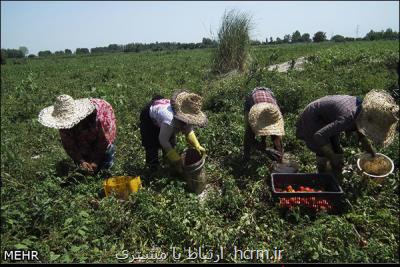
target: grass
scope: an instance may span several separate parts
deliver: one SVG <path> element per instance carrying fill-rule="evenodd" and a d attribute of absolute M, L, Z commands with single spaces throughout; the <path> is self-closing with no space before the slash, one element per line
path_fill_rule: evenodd
<path fill-rule="evenodd" d="M 382 187 L 364 184 L 355 171 L 346 173 L 342 185 L 348 205 L 341 215 L 317 214 L 313 216 L 303 214 L 297 210 L 285 213 L 278 208 L 272 198 L 268 181 L 270 173 L 267 166 L 270 162 L 257 153 L 247 164 L 242 161 L 243 115 L 244 96 L 256 86 L 267 86 L 273 89 L 284 114 L 286 134 L 283 140 L 285 150 L 296 155 L 301 166 L 300 172 L 315 172 L 313 155 L 294 135 L 294 124 L 299 113 L 306 104 L 326 94 L 341 93 L 364 96 L 372 88 L 386 89 L 391 92 L 398 87 L 398 73 L 392 62 L 399 62 L 399 50 L 397 41 L 339 43 L 325 43 L 320 44 L 278 45 L 259 47 L 249 50 L 254 60 L 248 75 L 240 74 L 221 79 L 210 74 L 212 50 L 120 54 L 39 59 L 29 59 L 23 64 L 7 64 L 1 67 L 1 240 L 0 251 L 15 249 L 38 249 L 41 262 L 128 262 L 115 257 L 124 250 L 147 253 L 155 246 L 171 255 L 173 246 L 181 252 L 186 248 L 204 245 L 218 252 L 221 245 L 226 253 L 223 262 L 235 262 L 234 246 L 243 249 L 284 249 L 282 262 L 399 262 L 399 173 L 398 132 L 392 145 L 378 151 L 391 157 L 395 163 L 395 171 Z M 78 97 L 102 97 L 114 106 L 117 119 L 117 158 L 111 175 L 141 175 L 145 187 L 127 202 L 120 202 L 112 197 L 103 199 L 97 207 L 90 204 L 101 188 L 105 173 L 86 177 L 74 177 L 79 181 L 66 186 L 62 186 L 69 174 L 62 167 L 65 162 L 72 163 L 62 148 L 56 129 L 45 128 L 37 122 L 37 115 L 41 109 L 53 103 L 54 97 L 63 93 Z M 221 195 L 215 192 L 203 203 L 194 195 L 186 192 L 184 180 L 168 175 L 144 176 L 145 156 L 141 143 L 138 122 L 140 110 L 155 92 L 169 96 L 178 88 L 187 88 L 204 96 L 209 125 L 196 131 L 199 141 L 207 150 L 208 155 L 205 167 L 209 181 L 221 190 Z M 286 73 L 268 72 L 266 66 L 304 56 L 311 56 L 313 64 L 308 64 L 303 72 L 290 71 Z M 346 165 L 354 166 L 359 149 L 352 138 L 343 140 Z M 182 151 L 186 144 L 181 136 L 178 140 L 178 150 Z M 360 236 L 368 242 L 360 245 Z M 254 259 L 242 262 L 262 262 Z M 166 262 L 175 262 L 170 256 Z"/>
<path fill-rule="evenodd" d="M 214 70 L 219 73 L 226 73 L 233 70 L 237 70 L 241 72 L 245 71 L 245 66 L 249 56 L 249 48 L 250 38 L 249 36 L 251 28 L 251 17 L 247 14 L 235 10 L 231 10 L 224 13 L 220 28 L 218 32 L 218 45 L 213 58 Z"/>

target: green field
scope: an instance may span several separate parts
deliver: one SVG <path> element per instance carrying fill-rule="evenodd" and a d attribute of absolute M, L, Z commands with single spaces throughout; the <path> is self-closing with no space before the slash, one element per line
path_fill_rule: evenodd
<path fill-rule="evenodd" d="M 38 249 L 41 262 L 128 262 L 115 257 L 123 251 L 148 253 L 154 246 L 171 255 L 172 247 L 183 253 L 185 248 L 196 248 L 202 246 L 218 251 L 222 245 L 225 252 L 222 262 L 238 262 L 233 253 L 235 247 L 242 249 L 282 249 L 283 262 L 399 262 L 399 134 L 391 146 L 377 150 L 394 159 L 396 167 L 382 187 L 363 183 L 355 171 L 346 173 L 341 183 L 347 204 L 341 215 L 330 215 L 322 213 L 314 215 L 304 214 L 298 210 L 282 212 L 272 199 L 269 184 L 268 158 L 256 153 L 248 163 L 242 161 L 242 141 L 244 132 L 243 105 L 245 95 L 256 86 L 265 86 L 273 89 L 284 114 L 286 134 L 283 139 L 285 151 L 295 154 L 301 166 L 300 172 L 315 172 L 314 156 L 295 136 L 294 124 L 299 113 L 309 102 L 328 94 L 347 94 L 363 96 L 372 89 L 385 89 L 392 93 L 398 86 L 399 41 L 366 42 L 281 45 L 253 47 L 251 51 L 252 62 L 248 73 L 217 76 L 210 73 L 212 50 L 196 50 L 39 58 L 7 63 L 1 67 L 1 251 L 15 249 Z M 98 207 L 92 206 L 91 201 L 102 187 L 104 173 L 86 177 L 68 186 L 61 186 L 68 175 L 61 163 L 69 160 L 61 145 L 57 130 L 44 127 L 36 119 L 41 109 L 52 104 L 58 94 L 69 94 L 75 98 L 101 97 L 113 105 L 117 119 L 117 156 L 111 175 L 142 175 L 144 188 L 124 203 L 112 197 L 104 198 Z M 138 125 L 140 109 L 157 93 L 170 97 L 175 89 L 185 88 L 204 96 L 204 109 L 209 119 L 208 127 L 196 130 L 199 141 L 207 150 L 208 156 L 205 168 L 210 183 L 221 190 L 221 196 L 214 190 L 203 203 L 197 196 L 186 191 L 182 178 L 165 175 L 151 176 L 143 175 L 145 160 Z M 268 65 L 286 61 L 308 55 L 310 60 L 304 71 L 274 72 L 265 70 Z M 359 149 L 354 139 L 343 139 L 347 168 L 354 166 Z M 178 150 L 182 151 L 187 144 L 181 135 L 178 139 Z M 249 262 L 269 262 L 256 259 L 243 261 Z M 167 257 L 166 262 L 174 262 L 173 257 Z M 198 259 L 192 262 L 210 261 Z"/>

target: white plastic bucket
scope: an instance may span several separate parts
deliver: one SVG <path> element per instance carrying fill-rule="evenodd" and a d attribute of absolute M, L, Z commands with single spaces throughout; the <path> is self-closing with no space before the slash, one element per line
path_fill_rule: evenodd
<path fill-rule="evenodd" d="M 369 179 L 374 181 L 378 183 L 383 183 L 384 179 L 394 171 L 394 164 L 392 160 L 387 156 L 383 154 L 379 153 L 376 153 L 376 156 L 381 156 L 385 158 L 391 165 L 390 172 L 389 170 L 386 174 L 380 175 L 375 175 L 365 172 L 361 167 L 361 162 L 366 158 L 370 157 L 370 154 L 366 153 L 363 153 L 357 160 L 357 167 L 359 171 L 365 179 Z"/>

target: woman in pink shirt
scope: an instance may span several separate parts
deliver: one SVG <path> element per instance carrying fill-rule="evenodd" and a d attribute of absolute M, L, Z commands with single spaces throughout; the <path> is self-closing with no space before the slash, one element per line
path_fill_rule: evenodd
<path fill-rule="evenodd" d="M 159 165 L 158 153 L 160 148 L 162 149 L 171 164 L 180 172 L 182 168 L 180 156 L 175 149 L 176 140 L 175 135 L 180 132 L 184 134 L 188 143 L 192 145 L 199 153 L 204 153 L 205 149 L 199 143 L 193 130 L 193 126 L 205 126 L 207 123 L 206 115 L 200 110 L 201 106 L 201 97 L 195 94 L 184 91 L 180 91 L 175 93 L 171 100 L 158 96 L 153 97 L 149 104 L 144 107 L 140 115 L 140 128 L 142 141 L 146 154 L 146 163 L 151 171 L 155 171 Z"/>

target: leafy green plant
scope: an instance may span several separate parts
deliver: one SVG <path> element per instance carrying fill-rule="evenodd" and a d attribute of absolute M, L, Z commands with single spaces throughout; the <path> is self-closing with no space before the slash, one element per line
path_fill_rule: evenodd
<path fill-rule="evenodd" d="M 247 163 L 243 159 L 244 114 L 243 110 L 244 98 L 255 86 L 267 86 L 274 92 L 284 116 L 285 124 L 284 149 L 297 157 L 301 172 L 315 172 L 315 157 L 295 135 L 295 124 L 299 113 L 311 101 L 328 94 L 339 93 L 363 96 L 371 89 L 380 88 L 395 93 L 399 74 L 392 68 L 398 60 L 399 50 L 397 41 L 366 41 L 346 43 L 327 42 L 307 44 L 259 46 L 248 50 L 254 59 L 250 74 L 236 73 L 222 77 L 208 74 L 213 65 L 208 60 L 214 54 L 212 49 L 169 52 L 117 53 L 96 56 L 41 58 L 17 65 L 7 63 L 1 67 L 1 216 L 0 220 L 1 236 L 0 251 L 15 249 L 37 249 L 42 263 L 119 263 L 115 256 L 124 250 L 147 253 L 154 247 L 170 252 L 173 245 L 181 252 L 188 247 L 207 246 L 217 251 L 221 245 L 226 253 L 223 262 L 266 262 L 270 261 L 234 259 L 233 247 L 255 249 L 284 249 L 282 262 L 312 262 L 399 263 L 399 231 L 399 137 L 397 133 L 393 144 L 379 151 L 391 157 L 395 163 L 395 170 L 381 187 L 365 184 L 353 166 L 360 150 L 353 138 L 343 138 L 346 166 L 354 168 L 344 175 L 341 185 L 345 193 L 346 208 L 342 214 L 334 215 L 319 213 L 311 216 L 296 210 L 284 214 L 271 197 L 269 159 L 260 153 L 255 153 Z M 76 178 L 76 182 L 67 185 L 63 184 L 72 170 L 58 168 L 61 162 L 72 164 L 61 145 L 58 131 L 41 126 L 36 118 L 41 109 L 53 103 L 54 97 L 63 93 L 76 97 L 102 97 L 112 104 L 117 118 L 116 160 L 110 175 L 141 175 L 144 188 L 124 202 L 112 197 L 98 198 L 105 174 Z M 204 97 L 204 110 L 210 120 L 206 128 L 195 128 L 199 141 L 207 150 L 205 169 L 208 180 L 214 189 L 203 199 L 186 191 L 184 179 L 163 173 L 157 176 L 144 175 L 145 155 L 141 142 L 138 124 L 140 111 L 156 92 L 170 98 L 173 91 L 183 86 Z M 268 66 L 303 56 L 310 59 L 303 71 L 292 70 L 286 73 L 268 71 Z M 179 137 L 177 147 L 180 152 L 187 146 L 184 137 Z M 205 262 L 199 259 L 187 262 Z M 175 262 L 171 257 L 166 262 Z"/>
<path fill-rule="evenodd" d="M 248 58 L 250 38 L 249 35 L 251 28 L 251 17 L 247 14 L 239 12 L 235 10 L 230 10 L 224 14 L 220 28 L 218 32 L 217 48 L 213 57 L 213 61 L 214 71 L 221 73 L 226 73 L 232 70 L 244 71 L 246 62 Z"/>

